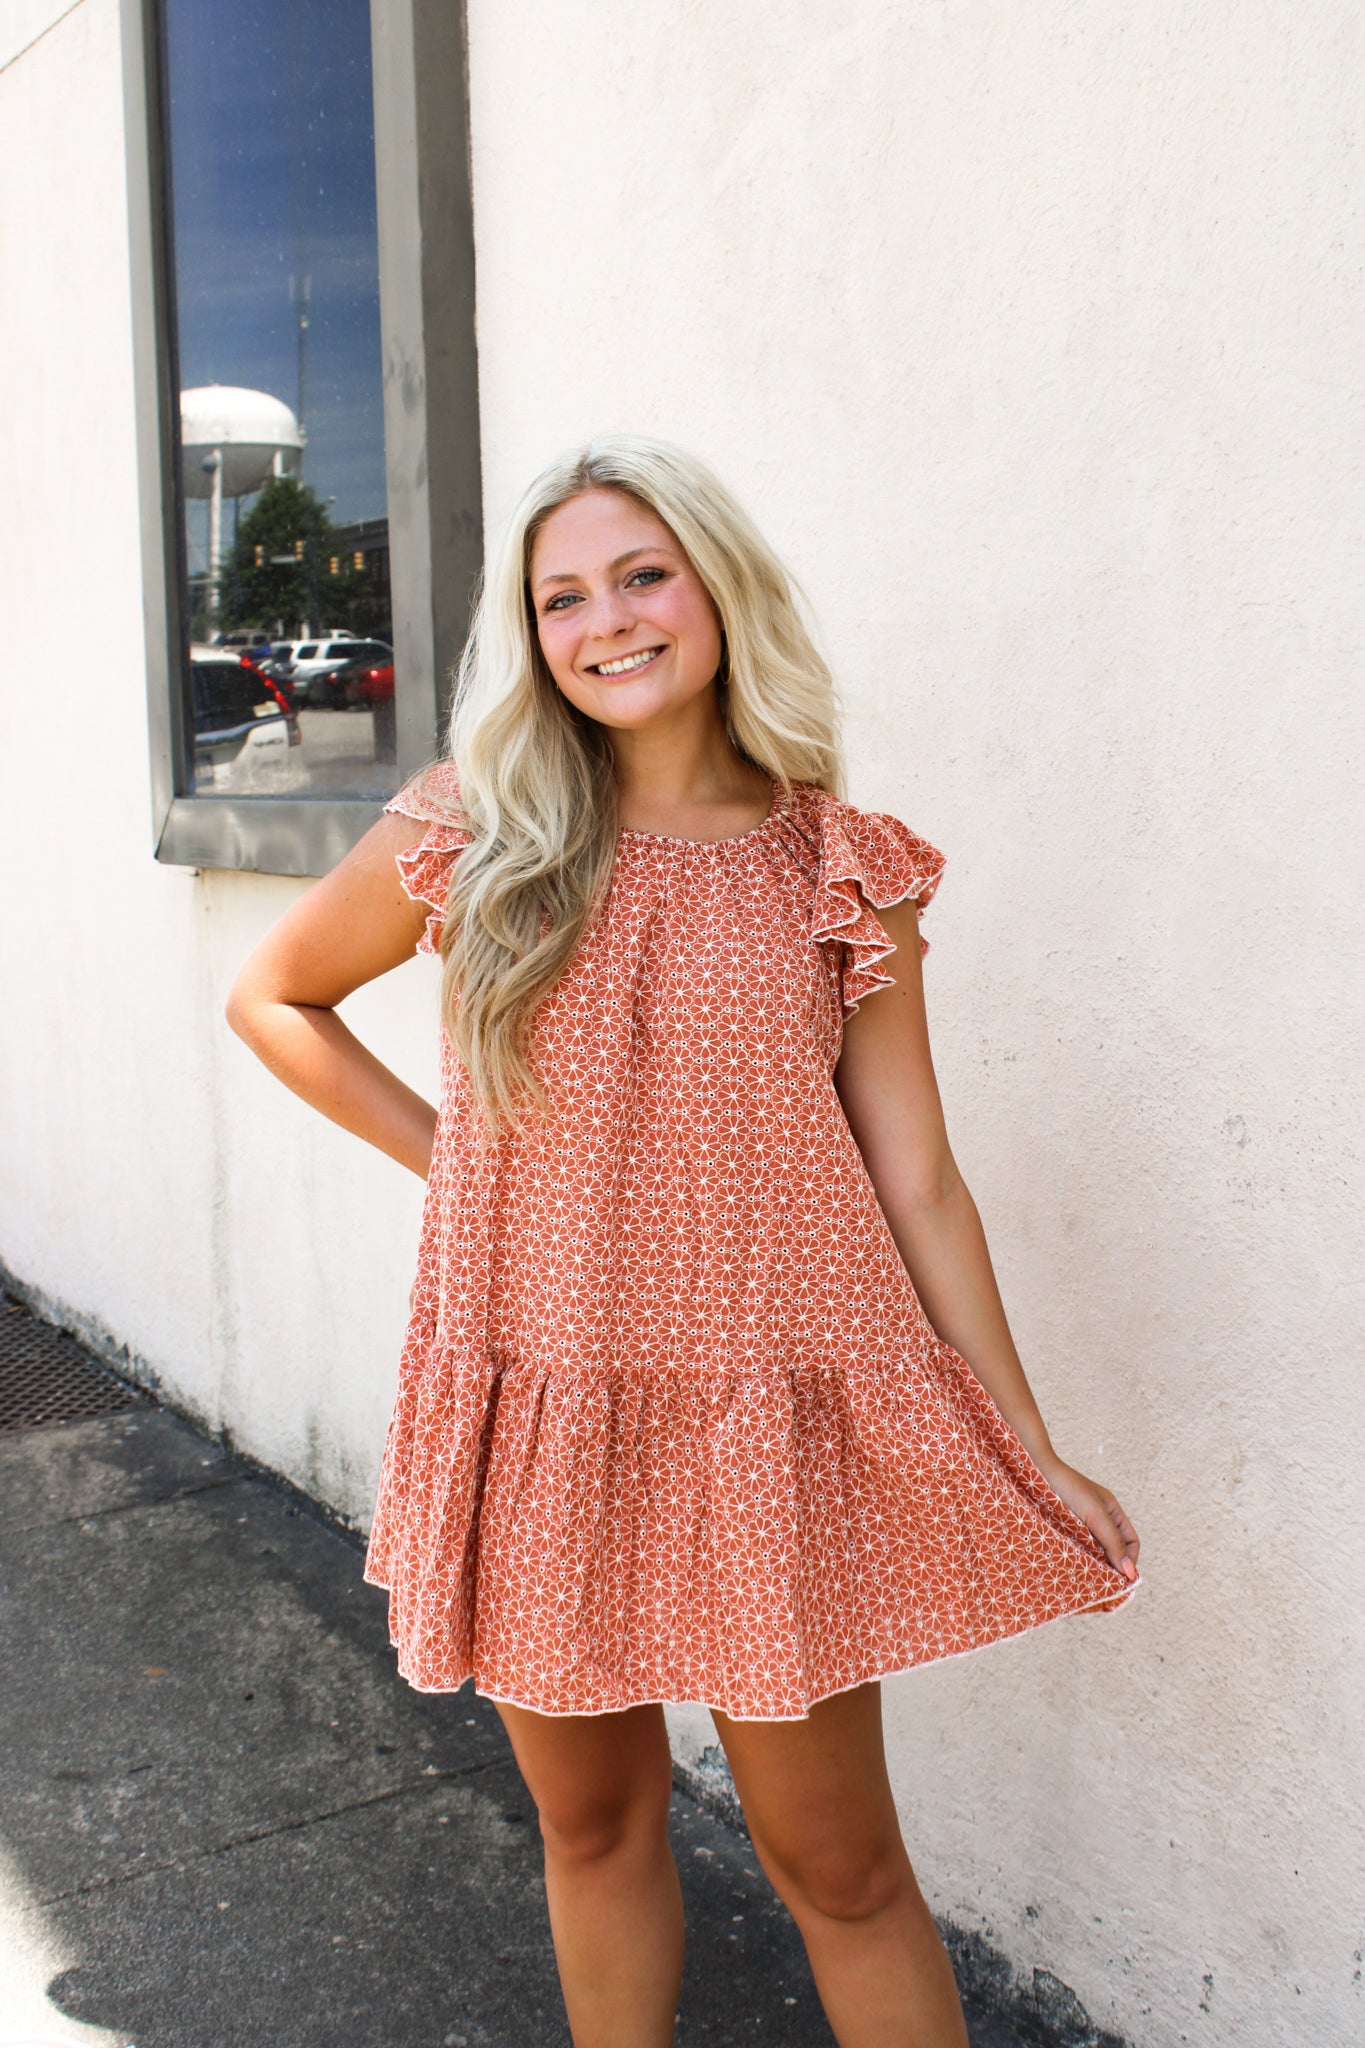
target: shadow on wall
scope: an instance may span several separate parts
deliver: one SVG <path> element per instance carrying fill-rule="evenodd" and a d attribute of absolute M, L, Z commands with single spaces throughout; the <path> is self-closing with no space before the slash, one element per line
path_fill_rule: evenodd
<path fill-rule="evenodd" d="M 982 1934 L 965 1930 L 942 1918 L 936 1921 L 951 1958 L 959 1987 L 965 2002 L 1008 2026 L 1029 2048 L 1130 2048 L 1121 2037 L 1097 2027 L 1074 1992 L 1046 1969 L 1021 1970 Z M 674 1760 L 674 1780 L 705 1810 L 717 1816 L 747 1843 L 748 1833 L 723 1750 L 718 1743 Z"/>

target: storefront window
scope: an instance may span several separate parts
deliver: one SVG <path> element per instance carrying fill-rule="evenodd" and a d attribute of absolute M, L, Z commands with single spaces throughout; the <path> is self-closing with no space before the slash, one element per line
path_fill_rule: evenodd
<path fill-rule="evenodd" d="M 382 799 L 397 787 L 394 642 L 385 461 L 370 0 L 161 0 L 172 374 L 178 396 L 177 515 L 181 527 L 179 616 L 184 795 Z"/>

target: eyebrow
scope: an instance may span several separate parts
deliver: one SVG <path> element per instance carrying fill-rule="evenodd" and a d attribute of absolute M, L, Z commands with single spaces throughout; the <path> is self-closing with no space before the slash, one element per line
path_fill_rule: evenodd
<path fill-rule="evenodd" d="M 672 551 L 665 545 L 650 544 L 637 547 L 627 551 L 613 559 L 607 566 L 609 572 L 617 570 L 627 562 L 642 554 L 667 554 Z M 561 572 L 554 572 L 539 578 L 534 588 L 538 590 L 551 583 L 568 583 L 580 580 L 578 575 Z"/>

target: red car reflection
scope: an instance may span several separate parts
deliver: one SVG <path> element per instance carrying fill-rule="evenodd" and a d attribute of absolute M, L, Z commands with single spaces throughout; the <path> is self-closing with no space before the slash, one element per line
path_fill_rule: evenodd
<path fill-rule="evenodd" d="M 333 676 L 333 684 L 348 706 L 355 708 L 373 708 L 376 704 L 393 698 L 395 669 L 392 662 L 375 664 L 359 661 L 348 665 Z"/>
<path fill-rule="evenodd" d="M 332 686 L 339 700 L 352 710 L 367 710 L 372 714 L 375 760 L 387 762 L 396 761 L 395 669 L 392 660 L 377 663 L 362 659 L 351 663 L 332 677 Z"/>
<path fill-rule="evenodd" d="M 294 710 L 292 693 L 284 683 L 266 673 L 256 662 L 246 655 L 241 655 L 241 668 L 248 670 L 259 682 L 263 691 L 277 703 L 281 712 L 288 718 L 292 717 Z M 291 735 L 291 744 L 297 743 L 297 731 Z"/>

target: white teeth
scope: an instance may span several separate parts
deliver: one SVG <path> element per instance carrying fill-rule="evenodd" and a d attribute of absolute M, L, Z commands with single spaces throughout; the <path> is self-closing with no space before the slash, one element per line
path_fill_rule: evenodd
<path fill-rule="evenodd" d="M 640 667 L 653 658 L 661 649 L 653 648 L 614 661 L 597 664 L 597 672 L 603 675 L 612 676 L 627 672 Z"/>

